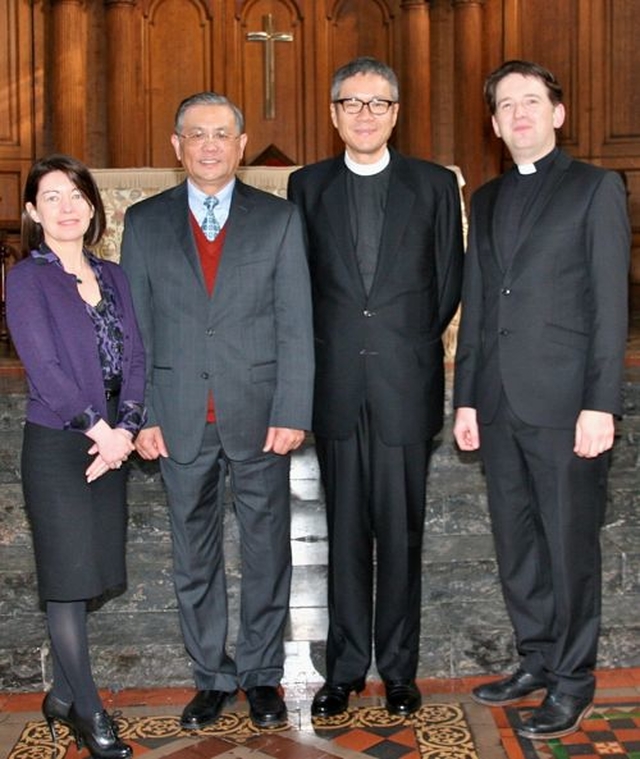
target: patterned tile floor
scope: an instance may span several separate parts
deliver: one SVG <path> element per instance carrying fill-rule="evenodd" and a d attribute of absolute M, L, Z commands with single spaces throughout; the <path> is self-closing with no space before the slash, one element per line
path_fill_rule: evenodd
<path fill-rule="evenodd" d="M 425 701 L 419 713 L 410 719 L 390 718 L 383 707 L 383 691 L 380 683 L 369 683 L 363 695 L 352 699 L 348 716 L 312 723 L 308 711 L 316 684 L 286 690 L 290 721 L 289 729 L 258 732 L 247 719 L 247 704 L 242 696 L 227 709 L 220 724 L 194 734 L 180 731 L 177 719 L 182 707 L 191 696 L 190 690 L 176 689 L 127 691 L 103 694 L 109 711 L 119 710 L 122 736 L 134 746 L 134 759 L 286 759 L 569 759 L 574 756 L 583 759 L 640 759 L 640 668 L 599 672 L 595 710 L 578 733 L 558 741 L 535 743 L 518 738 L 513 728 L 518 724 L 519 712 L 532 707 L 531 703 L 505 709 L 489 709 L 475 704 L 470 697 L 471 688 L 483 680 L 479 677 L 453 681 L 425 680 L 419 683 Z M 0 757 L 15 759 L 87 759 L 87 750 L 77 751 L 65 728 L 59 728 L 58 743 L 54 746 L 39 712 L 42 694 L 0 694 Z"/>

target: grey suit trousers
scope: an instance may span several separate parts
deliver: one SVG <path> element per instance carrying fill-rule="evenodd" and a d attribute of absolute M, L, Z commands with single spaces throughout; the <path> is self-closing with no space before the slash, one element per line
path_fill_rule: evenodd
<path fill-rule="evenodd" d="M 290 457 L 268 453 L 249 460 L 228 460 L 222 447 L 215 424 L 207 424 L 199 456 L 190 464 L 180 464 L 169 458 L 160 461 L 169 503 L 174 555 L 174 579 L 185 646 L 193 663 L 196 688 L 231 691 L 260 685 L 278 685 L 283 674 L 284 658 L 283 635 L 288 613 L 291 575 L 289 475 Z M 241 571 L 240 623 L 233 657 L 227 652 L 228 611 L 223 538 L 225 475 L 227 471 L 239 528 Z"/>

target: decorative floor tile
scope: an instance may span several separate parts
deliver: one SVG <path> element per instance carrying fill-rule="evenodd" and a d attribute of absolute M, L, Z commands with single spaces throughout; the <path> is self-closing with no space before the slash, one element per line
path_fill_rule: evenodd
<path fill-rule="evenodd" d="M 277 757 L 281 759 L 327 759 L 347 756 L 354 759 L 479 759 L 462 707 L 457 704 L 428 704 L 409 718 L 392 716 L 382 707 L 367 707 L 352 709 L 336 718 L 315 720 L 309 733 L 285 727 L 278 730 L 258 731 L 245 713 L 225 712 L 217 723 L 194 733 L 182 730 L 177 716 L 118 716 L 116 720 L 120 737 L 133 748 L 134 756 L 152 759 L 154 753 L 173 759 L 209 759 L 240 756 L 237 747 L 245 747 L 251 757 Z M 64 725 L 57 728 L 57 742 L 53 742 L 44 721 L 27 721 L 8 759 L 41 759 L 46 756 L 56 759 L 74 759 L 87 756 L 86 749 L 78 753 L 69 730 Z"/>
<path fill-rule="evenodd" d="M 519 737 L 515 731 L 520 722 L 521 714 L 531 708 L 513 707 L 503 709 L 511 729 L 516 737 L 523 759 L 570 759 L 574 757 L 582 759 L 640 759 L 640 698 L 632 700 L 606 701 L 596 700 L 594 709 L 587 719 L 583 720 L 580 731 L 563 738 L 546 741 L 532 741 Z"/>

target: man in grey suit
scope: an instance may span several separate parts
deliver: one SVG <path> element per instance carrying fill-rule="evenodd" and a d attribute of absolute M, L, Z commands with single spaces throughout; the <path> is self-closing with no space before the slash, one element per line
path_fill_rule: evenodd
<path fill-rule="evenodd" d="M 574 732 L 591 707 L 600 619 L 601 571 L 599 532 L 604 518 L 609 454 L 614 438 L 614 416 L 621 414 L 621 388 L 627 328 L 627 284 L 630 237 L 624 185 L 617 173 L 574 160 L 556 147 L 556 133 L 565 119 L 561 88 L 552 73 L 534 63 L 510 60 L 489 76 L 484 89 L 495 133 L 507 146 L 515 164 L 511 170 L 480 188 L 472 198 L 469 248 L 466 261 L 454 391 L 456 440 L 462 450 L 480 449 L 486 473 L 490 512 L 505 602 L 515 630 L 520 666 L 510 677 L 475 688 L 474 699 L 489 706 L 514 703 L 539 691 L 547 691 L 544 700 L 523 722 L 518 732 L 528 739 L 548 739 Z"/>
<path fill-rule="evenodd" d="M 149 413 L 148 426 L 139 433 L 136 449 L 144 459 L 159 459 L 170 510 L 174 555 L 174 578 L 185 645 L 192 661 L 197 693 L 182 713 L 182 727 L 196 729 L 217 720 L 228 697 L 239 687 L 247 693 L 252 721 L 261 728 L 285 724 L 286 708 L 279 689 L 284 660 L 283 635 L 288 609 L 291 571 L 289 483 L 290 452 L 300 446 L 311 421 L 313 372 L 314 368 L 310 290 L 301 221 L 295 205 L 243 184 L 235 175 L 247 141 L 240 110 L 226 98 L 214 93 L 201 93 L 185 99 L 177 110 L 172 145 L 188 176 L 184 183 L 127 209 L 122 247 L 122 263 L 130 282 L 149 367 L 145 401 Z M 240 533 L 242 580 L 240 626 L 233 659 L 227 651 L 227 605 L 223 548 L 223 492 L 225 471 L 229 476 Z"/>

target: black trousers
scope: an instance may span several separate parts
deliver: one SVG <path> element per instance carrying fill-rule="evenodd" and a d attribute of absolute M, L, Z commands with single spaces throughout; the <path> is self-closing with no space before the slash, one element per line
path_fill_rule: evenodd
<path fill-rule="evenodd" d="M 523 668 L 533 674 L 546 676 L 559 691 L 577 696 L 592 697 L 595 685 L 593 672 L 596 662 L 601 610 L 601 561 L 599 535 L 605 512 L 609 454 L 604 454 L 594 459 L 583 459 L 573 454 L 574 430 L 540 428 L 527 425 L 518 419 L 504 398 L 496 418 L 491 424 L 481 426 L 481 451 L 487 478 L 489 505 L 500 575 L 506 606 L 513 624 Z"/>
<path fill-rule="evenodd" d="M 336 683 L 347 683 L 365 677 L 371 662 L 373 642 L 378 672 L 385 681 L 415 678 L 419 655 L 421 602 L 422 543 L 425 508 L 427 467 L 431 446 L 430 441 L 410 446 L 386 446 L 373 427 L 370 412 L 363 406 L 355 433 L 346 440 L 315 438 L 326 499 L 329 550 L 328 593 L 329 627 L 326 652 L 327 680 Z"/>

